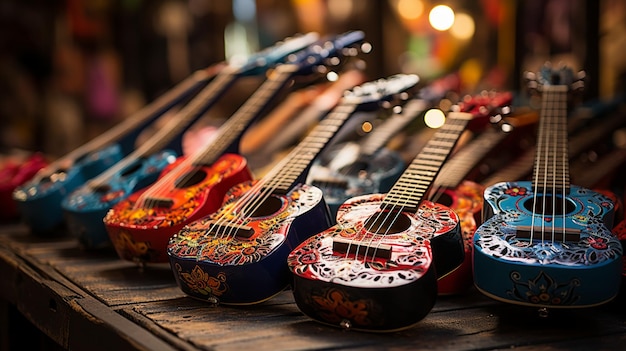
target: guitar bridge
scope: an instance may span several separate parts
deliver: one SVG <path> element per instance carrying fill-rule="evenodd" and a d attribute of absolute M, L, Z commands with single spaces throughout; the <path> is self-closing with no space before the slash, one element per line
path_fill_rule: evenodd
<path fill-rule="evenodd" d="M 165 198 L 150 198 L 145 201 L 145 206 L 149 208 L 170 208 L 173 206 L 174 202 L 173 200 Z"/>
<path fill-rule="evenodd" d="M 238 237 L 248 239 L 252 237 L 254 233 L 254 229 L 249 226 L 230 223 L 224 224 L 219 224 L 214 221 L 210 221 L 206 224 L 211 230 L 211 234 L 221 235 L 225 235 L 229 236 L 233 234 Z"/>
<path fill-rule="evenodd" d="M 564 242 L 576 242 L 580 240 L 580 235 L 581 231 L 578 229 L 573 229 L 568 228 L 564 231 L 555 231 L 554 238 L 558 240 L 562 240 Z M 534 232 L 533 238 L 541 237 L 542 229 L 540 226 L 535 226 L 534 228 L 530 226 L 518 226 L 516 233 L 517 238 L 527 239 L 531 239 L 531 232 Z M 545 226 L 543 230 L 545 233 Z M 552 235 L 549 236 L 552 237 Z"/>
<path fill-rule="evenodd" d="M 369 244 L 341 238 L 333 238 L 333 250 L 343 254 L 348 253 L 353 254 L 357 256 L 365 256 L 367 252 L 367 254 L 377 258 L 384 259 L 390 259 L 391 257 L 392 249 L 390 245 L 383 244 L 374 246 Z"/>

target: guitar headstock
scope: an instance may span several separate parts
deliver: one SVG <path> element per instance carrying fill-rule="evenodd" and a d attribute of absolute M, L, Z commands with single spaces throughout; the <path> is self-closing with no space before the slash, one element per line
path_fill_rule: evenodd
<path fill-rule="evenodd" d="M 533 93 L 536 92 L 540 92 L 547 86 L 568 86 L 569 90 L 576 92 L 582 91 L 584 88 L 584 80 L 586 77 L 585 71 L 580 71 L 576 73 L 569 67 L 561 64 L 559 67 L 553 67 L 552 63 L 546 62 L 542 67 L 537 74 L 533 72 L 525 72 L 524 77 L 527 82 L 528 89 Z"/>
<path fill-rule="evenodd" d="M 346 33 L 322 39 L 310 45 L 305 49 L 290 55 L 284 65 L 277 66 L 277 69 L 294 69 L 297 75 L 305 75 L 316 72 L 325 73 L 330 66 L 338 66 L 342 63 L 344 58 L 357 56 L 360 53 L 368 53 L 371 49 L 371 45 L 364 41 L 364 32 L 360 31 L 351 31 Z"/>
<path fill-rule="evenodd" d="M 379 107 L 379 103 L 391 99 L 396 95 L 404 92 L 417 84 L 419 80 L 419 76 L 412 74 L 398 74 L 362 84 L 344 92 L 343 100 L 351 102 L 359 106 L 360 110 L 371 108 L 376 109 Z"/>
<path fill-rule="evenodd" d="M 499 114 L 510 111 L 510 106 L 514 97 L 511 92 L 483 91 L 481 93 L 474 95 L 467 95 L 462 98 L 461 102 L 451 108 L 451 112 L 463 112 L 472 114 L 473 118 L 466 128 L 470 130 L 479 130 L 486 126 L 489 122 L 493 123 L 493 117 Z"/>
<path fill-rule="evenodd" d="M 306 48 L 319 40 L 319 34 L 315 32 L 311 32 L 306 34 L 289 37 L 248 57 L 243 64 L 239 65 L 233 64 L 236 68 L 237 72 L 242 75 L 255 75 L 260 74 L 277 64 L 283 63 L 290 55 Z"/>

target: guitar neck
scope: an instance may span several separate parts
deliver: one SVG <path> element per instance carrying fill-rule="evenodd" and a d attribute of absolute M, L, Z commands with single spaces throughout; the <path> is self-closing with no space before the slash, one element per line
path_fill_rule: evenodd
<path fill-rule="evenodd" d="M 395 135 L 418 115 L 426 109 L 428 104 L 425 100 L 419 99 L 413 99 L 407 103 L 403 110 L 402 114 L 393 116 L 372 133 L 367 136 L 360 144 L 360 158 L 368 159 L 375 154 L 387 144 L 391 137 Z"/>
<path fill-rule="evenodd" d="M 533 185 L 544 193 L 562 191 L 568 191 L 570 185 L 569 162 L 569 157 L 567 137 L 567 128 L 568 86 L 564 85 L 557 85 L 553 86 L 545 86 L 543 91 L 539 131 L 537 143 L 537 150 L 533 175 Z"/>
<path fill-rule="evenodd" d="M 149 156 L 163 149 L 186 130 L 187 130 L 192 123 L 200 117 L 235 80 L 237 76 L 232 69 L 226 66 L 217 76 L 217 77 L 180 111 L 152 136 L 138 148 L 130 154 L 110 168 L 92 180 L 90 183 L 93 187 L 107 182 L 111 177 L 125 169 L 138 159 Z"/>
<path fill-rule="evenodd" d="M 280 65 L 240 108 L 218 129 L 216 138 L 205 147 L 192 155 L 190 159 L 192 164 L 197 165 L 209 165 L 213 163 L 230 147 L 238 140 L 245 130 L 263 111 L 268 104 L 289 81 L 297 70 L 297 66 L 291 65 Z"/>
<path fill-rule="evenodd" d="M 618 112 L 587 130 L 576 134 L 569 138 L 568 147 L 569 158 L 571 159 L 601 140 L 615 130 L 626 124 L 626 120 Z M 533 159 L 535 158 L 536 148 L 532 147 L 504 168 L 484 179 L 480 184 L 488 186 L 499 182 L 522 179 L 532 172 L 533 168 Z M 572 131 L 573 127 L 568 123 L 568 133 Z"/>
<path fill-rule="evenodd" d="M 425 195 L 431 187 L 434 180 L 440 171 L 442 166 L 450 154 L 467 125 L 472 118 L 472 114 L 460 112 L 449 113 L 445 124 L 437 131 L 411 163 L 389 192 L 381 205 L 381 209 L 388 209 L 417 211 L 418 207 Z"/>
<path fill-rule="evenodd" d="M 314 129 L 285 157 L 274 167 L 268 173 L 262 180 L 264 189 L 270 189 L 277 193 L 286 193 L 306 175 L 306 171 L 314 160 L 319 154 L 348 118 L 353 114 L 356 109 L 357 105 L 349 100 L 344 99 L 329 115 L 316 125 Z"/>
<path fill-rule="evenodd" d="M 507 134 L 499 130 L 490 128 L 473 140 L 459 151 L 443 166 L 440 174 L 436 179 L 433 186 L 437 187 L 452 188 L 456 188 L 467 176 L 470 172 L 484 156 L 506 137 Z"/>
<path fill-rule="evenodd" d="M 151 103 L 147 105 L 118 124 L 80 147 L 72 151 L 51 164 L 42 171 L 38 176 L 39 179 L 46 177 L 52 172 L 56 172 L 60 168 L 64 168 L 69 164 L 73 164 L 76 160 L 115 142 L 130 134 L 136 133 L 155 119 L 196 90 L 213 76 L 208 70 L 202 70 L 196 72 Z"/>
<path fill-rule="evenodd" d="M 226 67 L 218 74 L 216 78 L 182 109 L 151 137 L 133 152 L 133 156 L 138 157 L 147 156 L 165 148 L 173 139 L 180 135 L 186 130 L 208 110 L 236 79 L 237 75 L 235 70 Z"/>

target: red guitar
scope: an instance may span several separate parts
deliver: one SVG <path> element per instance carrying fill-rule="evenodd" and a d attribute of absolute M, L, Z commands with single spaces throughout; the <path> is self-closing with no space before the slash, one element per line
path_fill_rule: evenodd
<path fill-rule="evenodd" d="M 347 201 L 339 208 L 336 225 L 309 238 L 293 250 L 288 257 L 288 265 L 294 279 L 293 292 L 296 303 L 303 313 L 320 322 L 348 329 L 372 331 L 392 331 L 407 328 L 421 320 L 431 309 L 437 296 L 437 281 L 457 268 L 463 260 L 464 252 L 458 217 L 450 208 L 427 200 L 425 195 L 471 119 L 489 112 L 487 106 L 476 104 L 467 109 L 474 113 L 462 112 L 449 113 L 444 124 L 427 143 L 387 194 L 377 194 L 357 196 Z"/>
<path fill-rule="evenodd" d="M 13 219 L 18 217 L 19 213 L 17 206 L 12 196 L 14 190 L 34 177 L 36 173 L 48 164 L 43 155 L 39 153 L 35 153 L 23 161 L 15 161 L 10 159 L 6 161 L 0 170 L 0 205 L 2 209 L 0 212 L 0 219 L 5 220 Z"/>
<path fill-rule="evenodd" d="M 252 121 L 257 117 L 272 98 L 296 76 L 313 74 L 330 59 L 352 54 L 353 50 L 343 50 L 363 42 L 363 33 L 357 31 L 338 36 L 332 41 L 319 41 L 296 55 L 290 62 L 278 66 L 261 86 L 219 129 L 215 138 L 203 148 L 187 158 L 181 158 L 165 170 L 160 179 L 151 186 L 133 194 L 113 207 L 104 218 L 106 229 L 119 256 L 123 259 L 143 264 L 150 262 L 167 262 L 166 247 L 169 238 L 186 224 L 215 212 L 221 206 L 225 193 L 235 185 L 252 179 L 246 160 L 237 153 L 241 135 Z"/>

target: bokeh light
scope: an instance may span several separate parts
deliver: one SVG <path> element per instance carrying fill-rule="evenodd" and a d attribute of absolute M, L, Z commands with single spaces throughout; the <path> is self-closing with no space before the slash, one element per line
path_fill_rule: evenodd
<path fill-rule="evenodd" d="M 427 127 L 432 128 L 434 129 L 439 128 L 445 123 L 445 116 L 444 112 L 438 109 L 430 109 L 425 113 L 424 117 L 424 121 Z"/>
<path fill-rule="evenodd" d="M 454 17 L 454 22 L 450 29 L 450 33 L 456 38 L 462 40 L 467 40 L 472 38 L 474 34 L 475 30 L 475 23 L 472 17 L 465 13 L 457 13 Z"/>
<path fill-rule="evenodd" d="M 429 16 L 429 21 L 432 27 L 437 30 L 441 31 L 445 31 L 451 28 L 454 23 L 455 19 L 455 15 L 453 10 L 449 6 L 443 5 L 437 5 L 430 11 Z"/>

